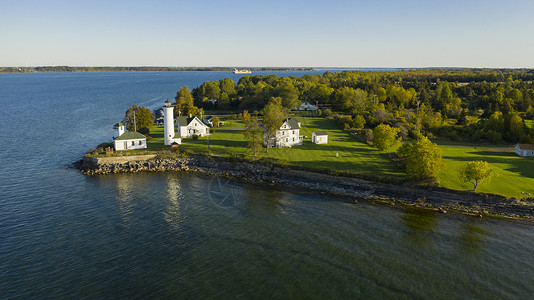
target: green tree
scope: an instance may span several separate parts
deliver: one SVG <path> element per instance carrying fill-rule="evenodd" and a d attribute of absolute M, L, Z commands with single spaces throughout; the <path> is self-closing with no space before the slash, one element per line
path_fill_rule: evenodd
<path fill-rule="evenodd" d="M 249 117 L 248 121 L 245 124 L 245 129 L 243 133 L 246 140 L 248 140 L 248 147 L 253 150 L 255 156 L 261 148 L 262 144 L 263 128 L 258 120 L 257 116 Z"/>
<path fill-rule="evenodd" d="M 182 115 L 186 115 L 190 113 L 192 113 L 191 110 L 194 105 L 194 102 L 192 94 L 188 86 L 182 86 L 177 93 L 176 98 L 175 96 L 176 105 L 176 109 L 174 110 L 174 114 L 175 116 Z"/>
<path fill-rule="evenodd" d="M 294 109 L 301 104 L 301 102 L 298 97 L 299 95 L 298 89 L 288 80 L 285 80 L 277 86 L 275 90 L 275 94 L 282 99 L 282 106 L 290 110 Z"/>
<path fill-rule="evenodd" d="M 287 116 L 287 109 L 283 108 L 281 103 L 282 99 L 278 97 L 277 98 L 273 97 L 265 107 L 262 111 L 264 116 L 263 120 L 263 124 L 264 136 L 266 140 L 267 146 L 267 153 L 273 139 L 275 139 L 277 130 L 279 130 L 283 123 L 283 121 Z"/>
<path fill-rule="evenodd" d="M 237 93 L 236 86 L 235 82 L 231 79 L 229 78 L 225 78 L 220 80 L 219 81 L 220 90 L 221 94 L 224 93 L 225 93 L 230 97 L 234 96 Z"/>
<path fill-rule="evenodd" d="M 213 117 L 212 122 L 214 128 L 217 127 L 219 127 L 220 120 L 218 116 L 214 116 L 216 117 Z"/>
<path fill-rule="evenodd" d="M 391 127 L 385 124 L 380 124 L 374 128 L 373 133 L 374 137 L 372 141 L 375 146 L 382 151 L 386 151 L 395 150 L 399 145 L 402 137 L 398 137 L 400 130 L 399 128 Z"/>
<path fill-rule="evenodd" d="M 493 170 L 488 162 L 484 161 L 472 161 L 466 163 L 458 169 L 460 179 L 464 180 L 463 181 L 472 183 L 474 187 L 475 192 L 477 188 L 481 182 L 485 181 L 489 182 L 496 174 L 494 170 Z"/>
<path fill-rule="evenodd" d="M 244 125 L 245 123 L 245 125 L 249 122 L 251 117 L 248 111 L 246 110 L 244 110 L 242 116 L 242 121 Z"/>
<path fill-rule="evenodd" d="M 425 137 L 420 138 L 422 139 L 417 140 L 410 144 L 403 144 L 399 149 L 397 153 L 403 160 L 405 164 L 407 174 L 412 177 L 419 179 L 436 179 L 438 175 L 444 167 L 442 160 L 442 153 L 438 146 Z"/>
<path fill-rule="evenodd" d="M 364 128 L 366 122 L 365 118 L 361 115 L 356 115 L 353 121 L 354 126 L 355 128 L 360 130 Z"/>
<path fill-rule="evenodd" d="M 139 107 L 134 105 L 125 112 L 125 116 L 122 122 L 126 127 L 127 130 L 131 131 L 135 131 L 139 130 L 144 127 L 149 128 L 153 126 L 154 122 L 154 114 L 147 108 L 143 106 Z"/>

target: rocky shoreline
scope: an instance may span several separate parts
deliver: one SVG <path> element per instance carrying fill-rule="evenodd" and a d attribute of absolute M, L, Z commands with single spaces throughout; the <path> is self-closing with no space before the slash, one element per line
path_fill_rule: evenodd
<path fill-rule="evenodd" d="M 403 185 L 396 185 L 373 182 L 357 178 L 337 176 L 293 169 L 275 164 L 269 164 L 212 156 L 194 156 L 171 158 L 159 158 L 153 155 L 144 157 L 102 158 L 85 157 L 74 165 L 85 175 L 102 175 L 116 173 L 152 172 L 175 171 L 196 172 L 208 175 L 220 176 L 253 182 L 261 182 L 303 188 L 317 192 L 354 199 L 354 201 L 373 201 L 432 209 L 445 213 L 451 211 L 480 216 L 484 215 L 501 217 L 534 219 L 534 201 L 512 198 L 489 194 L 484 194 L 433 187 L 425 188 Z"/>

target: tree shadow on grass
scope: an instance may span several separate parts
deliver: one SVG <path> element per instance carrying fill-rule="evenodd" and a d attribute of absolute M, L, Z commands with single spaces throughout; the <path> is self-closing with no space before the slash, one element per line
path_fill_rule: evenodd
<path fill-rule="evenodd" d="M 373 161 L 372 165 L 365 161 L 361 161 L 349 162 L 345 161 L 335 160 L 334 156 L 332 160 L 326 160 L 306 161 L 298 162 L 298 165 L 311 168 L 315 168 L 328 169 L 336 171 L 346 171 L 351 173 L 355 173 L 379 175 L 401 177 L 403 176 L 402 170 L 395 165 L 387 161 Z"/>
<path fill-rule="evenodd" d="M 443 156 L 444 159 L 448 159 L 454 161 L 465 162 L 481 160 L 487 162 L 491 165 L 492 164 L 505 164 L 509 166 L 501 169 L 511 172 L 516 173 L 524 177 L 534 178 L 534 159 L 527 159 L 519 157 L 514 153 L 500 152 L 494 152 L 484 151 L 482 152 L 475 152 L 469 153 L 477 156 Z"/>

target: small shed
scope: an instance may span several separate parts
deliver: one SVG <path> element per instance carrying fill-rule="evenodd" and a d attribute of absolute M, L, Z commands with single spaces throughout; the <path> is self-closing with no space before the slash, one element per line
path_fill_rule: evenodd
<path fill-rule="evenodd" d="M 118 137 L 114 140 L 114 146 L 116 151 L 124 150 L 143 149 L 147 148 L 146 136 L 140 133 L 136 132 L 124 132 Z"/>
<path fill-rule="evenodd" d="M 515 147 L 515 153 L 523 157 L 533 157 L 534 155 L 534 144 L 516 144 Z"/>
<path fill-rule="evenodd" d="M 317 131 L 312 133 L 312 142 L 316 144 L 327 144 L 328 140 L 328 135 L 326 131 Z"/>

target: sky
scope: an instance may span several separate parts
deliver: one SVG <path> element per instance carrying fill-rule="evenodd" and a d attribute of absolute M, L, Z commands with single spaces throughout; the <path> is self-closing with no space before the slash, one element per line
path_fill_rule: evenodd
<path fill-rule="evenodd" d="M 485 1 L 473 0 L 422 1 L 416 0 L 393 1 L 387 0 L 350 1 L 336 0 L 279 1 L 230 0 L 218 1 L 201 0 L 101 1 L 54 1 L 0 0 L 0 66 L 42 66 L 57 65 L 80 66 L 153 66 L 300 67 L 465 67 L 534 68 L 534 0 Z"/>

